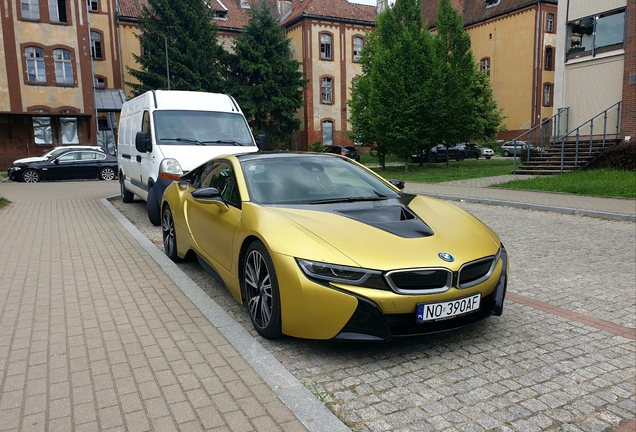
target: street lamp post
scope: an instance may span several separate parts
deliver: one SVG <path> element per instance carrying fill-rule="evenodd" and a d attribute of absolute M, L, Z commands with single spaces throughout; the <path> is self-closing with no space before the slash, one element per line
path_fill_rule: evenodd
<path fill-rule="evenodd" d="M 168 52 L 167 35 L 167 31 L 172 28 L 174 27 L 172 26 L 165 26 L 164 37 L 165 54 L 166 60 L 166 68 L 167 86 L 167 90 L 170 90 L 170 82 L 169 61 Z"/>

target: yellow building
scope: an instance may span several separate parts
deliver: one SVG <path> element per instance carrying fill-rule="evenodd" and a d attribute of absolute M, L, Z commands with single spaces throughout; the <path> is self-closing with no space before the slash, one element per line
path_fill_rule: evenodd
<path fill-rule="evenodd" d="M 557 47 L 556 39 L 557 21 L 557 0 L 530 1 L 526 0 L 453 0 L 453 6 L 461 11 L 464 27 L 470 35 L 473 53 L 480 69 L 486 71 L 490 77 L 494 98 L 503 110 L 504 124 L 507 130 L 498 135 L 499 139 L 515 138 L 547 118 L 551 117 L 554 103 L 554 69 L 557 56 L 563 54 Z M 434 29 L 436 22 L 437 7 L 439 0 L 422 0 L 423 18 Z"/>

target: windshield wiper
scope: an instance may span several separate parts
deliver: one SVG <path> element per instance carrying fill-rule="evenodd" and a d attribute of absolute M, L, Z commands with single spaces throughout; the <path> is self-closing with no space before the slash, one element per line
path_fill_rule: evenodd
<path fill-rule="evenodd" d="M 214 140 L 212 141 L 204 141 L 207 143 L 220 143 L 225 144 L 225 143 L 234 145 L 235 146 L 243 146 L 243 144 L 233 140 Z"/>
<path fill-rule="evenodd" d="M 337 203 L 346 202 L 348 203 L 366 201 L 376 201 L 389 199 L 385 196 L 381 195 L 379 196 L 353 197 L 332 198 L 328 199 L 316 200 L 310 202 L 310 204 L 318 204 Z"/>
<path fill-rule="evenodd" d="M 193 138 L 182 138 L 180 137 L 173 140 L 178 141 L 182 141 L 196 143 L 194 144 L 205 146 L 205 144 L 197 139 Z"/>

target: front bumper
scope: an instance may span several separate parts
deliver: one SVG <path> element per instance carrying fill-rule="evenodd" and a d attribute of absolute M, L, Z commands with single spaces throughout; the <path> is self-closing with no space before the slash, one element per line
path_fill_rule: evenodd
<path fill-rule="evenodd" d="M 21 181 L 21 175 L 23 171 L 21 167 L 10 167 L 7 172 L 8 174 L 9 179 L 13 181 Z"/>
<path fill-rule="evenodd" d="M 388 342 L 394 337 L 419 335 L 437 333 L 457 329 L 469 325 L 493 315 L 500 316 L 503 311 L 503 306 L 507 285 L 508 260 L 506 250 L 502 247 L 501 257 L 503 266 L 501 274 L 496 286 L 492 293 L 482 298 L 479 311 L 445 320 L 435 321 L 417 324 L 415 313 L 401 314 L 384 314 L 374 302 L 358 297 L 358 306 L 349 321 L 334 339 L 350 341 L 369 341 Z"/>

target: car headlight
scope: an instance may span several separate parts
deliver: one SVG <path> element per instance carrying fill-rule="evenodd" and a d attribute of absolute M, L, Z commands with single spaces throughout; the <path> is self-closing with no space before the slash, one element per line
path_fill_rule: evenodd
<path fill-rule="evenodd" d="M 323 284 L 331 282 L 362 286 L 372 288 L 388 290 L 390 289 L 385 282 L 381 271 L 352 267 L 313 261 L 297 258 L 296 260 L 300 268 L 309 279 Z"/>
<path fill-rule="evenodd" d="M 176 159 L 170 158 L 166 158 L 161 161 L 159 169 L 158 177 L 169 180 L 179 180 L 179 177 L 184 173 L 179 163 Z"/>

